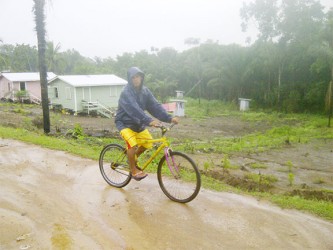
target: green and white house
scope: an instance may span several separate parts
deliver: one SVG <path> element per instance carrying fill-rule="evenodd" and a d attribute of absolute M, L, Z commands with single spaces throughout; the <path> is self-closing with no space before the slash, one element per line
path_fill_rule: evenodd
<path fill-rule="evenodd" d="M 48 82 L 48 90 L 50 102 L 53 107 L 60 107 L 64 109 L 69 110 L 75 113 L 90 113 L 93 111 L 103 116 L 110 117 L 113 115 L 115 110 L 118 105 L 118 101 L 122 90 L 127 83 L 127 81 L 115 75 L 62 75 L 55 78 Z"/>

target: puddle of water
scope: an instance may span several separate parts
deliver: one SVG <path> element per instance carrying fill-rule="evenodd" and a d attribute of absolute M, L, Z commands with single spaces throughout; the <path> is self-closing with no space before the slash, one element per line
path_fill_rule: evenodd
<path fill-rule="evenodd" d="M 51 238 L 52 246 L 56 248 L 57 249 L 67 250 L 72 248 L 73 242 L 66 229 L 60 224 L 54 224 L 53 227 L 52 237 Z"/>

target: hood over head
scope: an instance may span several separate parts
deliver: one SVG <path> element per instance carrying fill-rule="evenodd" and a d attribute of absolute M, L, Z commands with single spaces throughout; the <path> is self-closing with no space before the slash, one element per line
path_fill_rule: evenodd
<path fill-rule="evenodd" d="M 137 67 L 133 67 L 129 68 L 129 69 L 127 73 L 128 82 L 132 87 L 133 85 L 132 80 L 133 76 L 138 75 L 136 74 L 140 74 L 142 77 L 142 83 L 141 87 L 143 85 L 144 77 L 145 76 L 144 72 Z"/>

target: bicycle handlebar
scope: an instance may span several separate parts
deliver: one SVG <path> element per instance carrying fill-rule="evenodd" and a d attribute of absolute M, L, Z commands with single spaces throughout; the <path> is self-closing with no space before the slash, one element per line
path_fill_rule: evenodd
<path fill-rule="evenodd" d="M 177 124 L 173 123 L 169 126 L 165 126 L 162 124 L 158 126 L 155 127 L 162 129 L 161 130 L 163 136 L 167 131 L 170 131 L 172 127 L 176 125 Z"/>

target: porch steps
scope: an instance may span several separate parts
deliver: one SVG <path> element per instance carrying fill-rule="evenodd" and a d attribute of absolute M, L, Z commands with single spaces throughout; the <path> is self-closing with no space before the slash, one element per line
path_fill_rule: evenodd
<path fill-rule="evenodd" d="M 101 103 L 97 101 L 95 102 L 90 102 L 83 100 L 82 101 L 82 106 L 85 113 L 86 111 L 89 116 L 90 111 L 95 111 L 100 115 L 109 118 L 110 118 L 115 115 L 113 114 L 115 113 L 111 108 L 107 107 Z"/>

